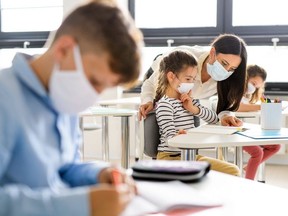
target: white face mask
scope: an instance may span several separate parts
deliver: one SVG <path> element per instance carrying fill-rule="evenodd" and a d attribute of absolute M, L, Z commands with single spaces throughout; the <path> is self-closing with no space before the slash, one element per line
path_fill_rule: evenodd
<path fill-rule="evenodd" d="M 252 83 L 248 82 L 247 92 L 245 93 L 249 94 L 253 94 L 255 92 L 256 88 Z"/>
<path fill-rule="evenodd" d="M 177 88 L 180 94 L 188 93 L 189 91 L 193 89 L 194 85 L 194 83 L 180 83 L 180 86 Z"/>
<path fill-rule="evenodd" d="M 59 64 L 56 63 L 52 72 L 51 77 L 49 83 L 49 91 L 50 97 L 53 103 L 55 108 L 58 112 L 70 114 L 76 114 L 86 109 L 91 106 L 97 101 L 99 97 L 97 91 L 94 89 L 84 73 L 83 68 L 79 47 L 75 45 L 74 50 L 74 58 L 76 69 L 74 70 L 60 70 Z"/>
<path fill-rule="evenodd" d="M 232 75 L 234 73 L 228 71 L 220 64 L 218 60 L 216 60 L 212 65 L 208 63 L 207 64 L 207 71 L 210 76 L 216 81 L 221 81 L 226 79 Z"/>

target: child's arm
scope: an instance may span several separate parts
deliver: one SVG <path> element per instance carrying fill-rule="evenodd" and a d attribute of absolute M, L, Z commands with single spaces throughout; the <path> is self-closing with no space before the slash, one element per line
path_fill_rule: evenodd
<path fill-rule="evenodd" d="M 195 106 L 192 101 L 193 100 L 190 95 L 190 91 L 188 94 L 181 94 L 180 99 L 184 108 L 191 113 L 195 115 L 199 114 L 200 110 L 199 107 Z"/>
<path fill-rule="evenodd" d="M 218 121 L 218 117 L 216 113 L 212 110 L 208 108 L 203 106 L 196 100 L 192 100 L 194 106 L 198 107 L 200 111 L 198 112 L 200 113 L 194 115 L 197 116 L 203 120 L 208 123 L 217 123 Z"/>
<path fill-rule="evenodd" d="M 188 94 L 182 94 L 180 98 L 184 108 L 194 115 L 199 117 L 203 120 L 209 123 L 217 123 L 218 121 L 218 117 L 216 113 L 210 109 L 207 108 L 201 105 L 200 104 L 197 100 L 192 99 L 190 95 L 189 96 L 190 91 Z"/>

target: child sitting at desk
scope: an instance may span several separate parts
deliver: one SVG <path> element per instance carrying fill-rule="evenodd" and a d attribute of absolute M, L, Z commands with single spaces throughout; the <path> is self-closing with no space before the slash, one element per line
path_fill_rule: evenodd
<path fill-rule="evenodd" d="M 191 97 L 194 81 L 197 74 L 197 63 L 194 57 L 190 54 L 180 51 L 175 51 L 163 58 L 160 64 L 160 72 L 157 91 L 156 90 L 155 104 L 157 101 L 156 110 L 156 116 L 159 127 L 160 135 L 161 135 L 160 140 L 161 142 L 158 147 L 158 152 L 157 159 L 168 160 L 180 160 L 180 150 L 171 148 L 167 145 L 166 140 L 180 134 L 185 134 L 187 130 L 194 127 L 194 116 L 197 116 L 209 123 L 216 123 L 218 120 L 217 114 L 213 111 L 199 104 L 199 102 Z M 211 163 L 211 169 L 230 174 L 239 176 L 239 169 L 236 165 L 216 159 L 197 155 L 196 160 L 207 161 Z"/>
<path fill-rule="evenodd" d="M 267 75 L 267 72 L 261 67 L 257 65 L 249 65 L 247 68 L 247 77 L 246 92 L 243 97 L 238 110 L 240 112 L 254 111 L 258 111 L 261 109 L 261 105 L 258 103 L 264 92 L 264 86 Z"/>
<path fill-rule="evenodd" d="M 247 73 L 248 77 L 247 80 L 246 93 L 243 98 L 238 111 L 244 112 L 251 111 L 257 111 L 261 109 L 261 105 L 256 103 L 260 101 L 264 91 L 264 85 L 267 75 L 266 71 L 261 67 L 257 65 L 249 65 L 247 68 Z M 257 170 L 258 166 L 269 158 L 273 155 L 278 152 L 281 146 L 276 144 L 277 145 L 253 146 L 244 146 L 243 149 L 245 151 L 251 156 L 246 166 L 244 166 L 244 170 L 246 171 L 245 178 L 254 180 Z"/>

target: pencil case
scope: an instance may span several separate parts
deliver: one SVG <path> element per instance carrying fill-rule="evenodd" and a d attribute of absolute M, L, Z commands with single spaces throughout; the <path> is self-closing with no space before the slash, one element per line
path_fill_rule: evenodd
<path fill-rule="evenodd" d="M 210 169 L 210 163 L 203 161 L 179 161 L 157 160 L 143 160 L 139 161 L 132 166 L 132 177 L 137 180 L 160 181 L 165 181 L 178 180 L 184 182 L 191 182 L 198 181 L 204 177 L 208 173 Z"/>

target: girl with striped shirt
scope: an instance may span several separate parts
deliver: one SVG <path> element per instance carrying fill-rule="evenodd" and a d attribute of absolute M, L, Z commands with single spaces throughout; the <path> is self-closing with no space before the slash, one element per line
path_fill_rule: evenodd
<path fill-rule="evenodd" d="M 198 101 L 193 99 L 191 95 L 193 92 L 194 81 L 197 74 L 197 62 L 192 55 L 182 51 L 175 51 L 163 58 L 160 64 L 160 71 L 155 100 L 156 106 L 156 116 L 159 127 L 159 131 L 161 136 L 158 151 L 157 159 L 168 160 L 180 160 L 180 150 L 171 148 L 166 144 L 166 140 L 180 134 L 184 134 L 189 129 L 194 128 L 194 115 L 209 123 L 214 123 L 218 122 L 217 114 L 213 111 L 201 105 Z M 240 172 L 237 166 L 233 164 L 220 160 L 199 155 L 198 154 L 196 160 L 208 161 L 211 165 L 211 169 L 230 174 L 239 176 Z"/>

